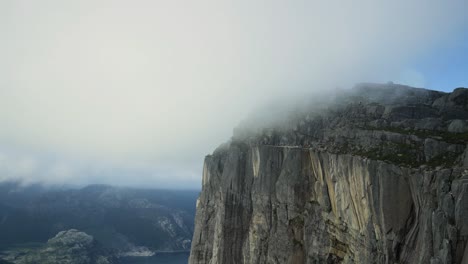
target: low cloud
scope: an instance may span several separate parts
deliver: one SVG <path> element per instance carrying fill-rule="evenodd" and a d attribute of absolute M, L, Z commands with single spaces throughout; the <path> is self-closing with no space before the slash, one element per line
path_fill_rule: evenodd
<path fill-rule="evenodd" d="M 0 117 L 0 146 L 22 150 L 22 155 L 33 155 L 35 161 L 19 160 L 12 161 L 8 175 L 41 181 L 52 182 L 69 181 L 79 183 L 146 184 L 160 186 L 198 187 L 203 157 L 231 136 L 233 128 L 255 108 L 275 98 L 304 94 L 335 86 L 349 86 L 358 81 L 402 81 L 417 85 L 424 84 L 424 76 L 411 66 L 411 61 L 442 46 L 461 31 L 466 24 L 466 1 L 400 0 L 390 2 L 363 0 L 349 2 L 337 1 L 125 1 L 25 1 L 19 0 L 0 3 Z M 44 165 L 43 157 L 53 153 L 58 165 Z"/>

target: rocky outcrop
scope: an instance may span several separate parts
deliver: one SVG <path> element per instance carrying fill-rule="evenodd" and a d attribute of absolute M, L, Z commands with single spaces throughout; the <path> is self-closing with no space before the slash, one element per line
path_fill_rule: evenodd
<path fill-rule="evenodd" d="M 29 249 L 11 252 L 4 260 L 12 263 L 23 264 L 49 263 L 52 264 L 106 264 L 117 263 L 116 258 L 108 251 L 102 248 L 100 244 L 91 236 L 83 232 L 72 229 L 70 230 L 59 232 L 56 236 L 50 239 L 44 247 L 37 249 Z"/>
<path fill-rule="evenodd" d="M 467 145 L 468 89 L 456 89 L 452 94 L 394 85 L 361 84 L 337 97 L 320 109 L 308 109 L 295 112 L 286 120 L 253 129 L 238 128 L 231 141 L 223 145 L 205 159 L 203 175 L 203 189 L 197 203 L 197 211 L 190 263 L 422 263 L 467 263 L 468 257 L 468 150 Z"/>

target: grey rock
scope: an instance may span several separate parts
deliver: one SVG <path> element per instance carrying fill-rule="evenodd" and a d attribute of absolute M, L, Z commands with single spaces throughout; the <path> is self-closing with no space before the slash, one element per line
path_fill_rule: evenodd
<path fill-rule="evenodd" d="M 468 108 L 468 89 L 466 88 L 457 88 L 449 95 L 448 100 L 454 103 L 454 104 L 462 106 L 466 108 L 467 106 Z"/>
<path fill-rule="evenodd" d="M 455 182 L 456 187 L 454 191 L 455 199 L 455 219 L 459 232 L 462 237 L 468 237 L 468 179 L 460 179 Z"/>
<path fill-rule="evenodd" d="M 117 263 L 116 257 L 101 247 L 99 243 L 95 241 L 93 237 L 83 232 L 73 229 L 59 232 L 56 236 L 50 239 L 44 247 L 33 250 L 27 250 L 24 252 L 14 252 L 7 256 L 6 260 L 16 264 L 34 264 L 38 263 L 59 264 L 106 264 Z"/>
<path fill-rule="evenodd" d="M 68 247 L 78 245 L 82 247 L 91 247 L 94 241 L 93 237 L 83 232 L 73 229 L 69 229 L 71 230 L 63 231 L 59 232 L 54 238 L 49 239 L 48 244 L 49 246 L 56 247 Z"/>
<path fill-rule="evenodd" d="M 420 263 L 460 263 L 467 258 L 468 224 L 468 177 L 463 169 L 467 143 L 463 135 L 455 134 L 444 125 L 454 123 L 445 113 L 445 109 L 461 109 L 466 91 L 456 91 L 455 95 L 396 85 L 360 84 L 325 110 L 314 112 L 297 113 L 286 122 L 235 134 L 231 142 L 205 158 L 202 191 L 198 200 L 194 235 L 189 263 L 378 263 Z"/>
<path fill-rule="evenodd" d="M 462 163 L 464 167 L 468 167 L 468 148 L 467 146 L 462 157 L 463 159 Z"/>
<path fill-rule="evenodd" d="M 437 156 L 442 154 L 443 153 L 447 150 L 448 144 L 444 142 L 441 142 L 431 138 L 427 138 L 424 143 L 424 153 L 426 158 L 426 162 Z"/>
<path fill-rule="evenodd" d="M 468 243 L 465 247 L 464 254 L 461 262 L 462 264 L 467 263 L 468 263 Z"/>
<path fill-rule="evenodd" d="M 468 132 L 468 122 L 465 120 L 460 120 L 456 119 L 458 120 L 453 120 L 448 127 L 448 131 L 454 133 L 461 133 Z"/>
<path fill-rule="evenodd" d="M 426 119 L 421 119 L 416 121 L 415 124 L 415 128 L 421 130 L 439 130 L 442 126 L 442 120 L 441 120 L 438 118 L 424 118 Z"/>

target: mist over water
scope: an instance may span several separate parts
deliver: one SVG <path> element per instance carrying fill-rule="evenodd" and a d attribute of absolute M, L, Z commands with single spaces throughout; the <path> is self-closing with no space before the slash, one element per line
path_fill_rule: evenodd
<path fill-rule="evenodd" d="M 71 184 L 108 183 L 118 185 L 148 186 L 170 188 L 199 188 L 203 157 L 231 136 L 233 128 L 258 108 L 272 101 L 282 103 L 336 87 L 347 88 L 360 81 L 394 81 L 424 87 L 424 74 L 413 68 L 413 61 L 451 42 L 466 26 L 466 1 L 394 1 L 387 3 L 363 0 L 346 3 L 334 1 L 168 1 L 88 1 L 70 2 L 48 0 L 44 1 L 4 1 L 0 3 L 0 121 L 0 180 L 17 180 L 26 183 Z"/>

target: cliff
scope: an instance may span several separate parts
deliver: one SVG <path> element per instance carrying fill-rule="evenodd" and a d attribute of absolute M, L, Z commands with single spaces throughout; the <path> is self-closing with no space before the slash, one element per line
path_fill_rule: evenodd
<path fill-rule="evenodd" d="M 198 200 L 194 235 L 189 263 L 432 263 L 468 263 L 468 89 L 459 88 L 450 93 L 445 93 L 391 84 L 359 84 L 354 88 L 323 100 L 311 100 L 309 105 L 290 113 L 286 119 L 249 128 L 253 121 L 237 129 L 231 141 L 221 146 L 205 159 L 202 191 Z"/>

